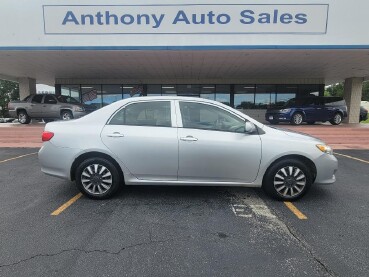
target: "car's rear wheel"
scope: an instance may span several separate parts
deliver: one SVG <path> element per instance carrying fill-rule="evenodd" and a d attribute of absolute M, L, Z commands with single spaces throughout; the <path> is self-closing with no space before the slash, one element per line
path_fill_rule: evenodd
<path fill-rule="evenodd" d="M 94 199 L 106 199 L 112 196 L 118 190 L 120 186 L 121 178 L 118 170 L 114 164 L 108 160 L 103 158 L 89 158 L 81 163 L 77 168 L 75 178 L 77 186 L 82 193 L 88 197 Z"/>
<path fill-rule="evenodd" d="M 302 124 L 303 120 L 303 114 L 299 112 L 295 112 L 297 113 L 293 114 L 291 121 L 292 124 L 294 125 L 298 125 Z"/>
<path fill-rule="evenodd" d="M 266 193 L 272 197 L 278 200 L 294 201 L 300 198 L 308 191 L 311 186 L 312 182 L 312 174 L 311 169 L 299 160 L 295 159 L 287 159 L 285 160 L 281 160 L 272 165 L 267 171 L 264 177 L 263 184 L 263 188 Z"/>
<path fill-rule="evenodd" d="M 18 112 L 18 121 L 22 124 L 29 124 L 31 120 L 31 119 L 28 115 L 26 111 L 22 110 Z"/>
<path fill-rule="evenodd" d="M 65 120 L 69 120 L 73 119 L 73 114 L 69 111 L 62 111 L 61 114 L 61 119 L 67 121 Z"/>
<path fill-rule="evenodd" d="M 333 118 L 330 121 L 331 124 L 334 125 L 339 125 L 342 121 L 342 114 L 338 112 L 336 113 L 335 113 Z"/>

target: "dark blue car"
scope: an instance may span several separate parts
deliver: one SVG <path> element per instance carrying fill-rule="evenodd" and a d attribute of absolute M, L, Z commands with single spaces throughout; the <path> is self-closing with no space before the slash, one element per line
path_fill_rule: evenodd
<path fill-rule="evenodd" d="M 273 124 L 277 124 L 280 122 L 289 122 L 294 125 L 299 125 L 303 122 L 307 122 L 309 124 L 313 124 L 318 121 L 323 122 L 329 121 L 332 125 L 337 125 L 342 122 L 343 118 L 347 117 L 347 107 L 345 101 L 340 97 L 323 97 L 316 96 L 312 97 L 294 98 L 289 100 L 282 106 L 268 109 L 265 116 L 265 120 Z"/>

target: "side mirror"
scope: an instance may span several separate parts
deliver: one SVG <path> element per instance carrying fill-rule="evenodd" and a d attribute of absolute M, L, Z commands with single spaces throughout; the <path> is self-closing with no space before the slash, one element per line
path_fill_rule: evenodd
<path fill-rule="evenodd" d="M 251 122 L 247 121 L 246 123 L 245 121 L 245 133 L 251 134 L 255 132 L 256 130 L 256 126 Z"/>

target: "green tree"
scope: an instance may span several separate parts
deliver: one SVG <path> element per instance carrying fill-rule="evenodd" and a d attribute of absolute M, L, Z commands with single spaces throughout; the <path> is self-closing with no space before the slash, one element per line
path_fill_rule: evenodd
<path fill-rule="evenodd" d="M 326 87 L 324 95 L 327 96 L 336 96 L 343 97 L 344 89 L 344 83 L 342 82 L 343 83 L 339 83 L 332 85 Z M 369 101 L 369 81 L 365 81 L 367 82 L 363 82 L 362 95 L 362 101 Z"/>
<path fill-rule="evenodd" d="M 4 80 L 0 80 L 0 112 L 1 116 L 6 116 L 7 114 L 7 106 L 9 102 L 10 101 L 19 99 L 19 84 L 15 82 Z"/>
<path fill-rule="evenodd" d="M 342 82 L 343 83 L 339 83 L 326 87 L 324 95 L 327 96 L 334 96 L 343 97 L 344 87 L 344 83 Z"/>
<path fill-rule="evenodd" d="M 362 99 L 362 101 L 369 101 L 369 81 L 367 81 L 363 83 Z"/>

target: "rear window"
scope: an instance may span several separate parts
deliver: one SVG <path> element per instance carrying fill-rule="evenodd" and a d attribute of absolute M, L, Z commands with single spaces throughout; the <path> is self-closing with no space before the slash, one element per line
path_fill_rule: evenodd
<path fill-rule="evenodd" d="M 169 101 L 158 101 L 156 102 L 146 102 L 129 104 L 128 106 L 122 109 L 115 114 L 108 124 L 111 125 L 123 125 L 146 126 L 171 127 L 171 110 Z"/>
<path fill-rule="evenodd" d="M 346 104 L 344 99 L 340 97 L 323 97 L 325 106 L 345 106 Z"/>

